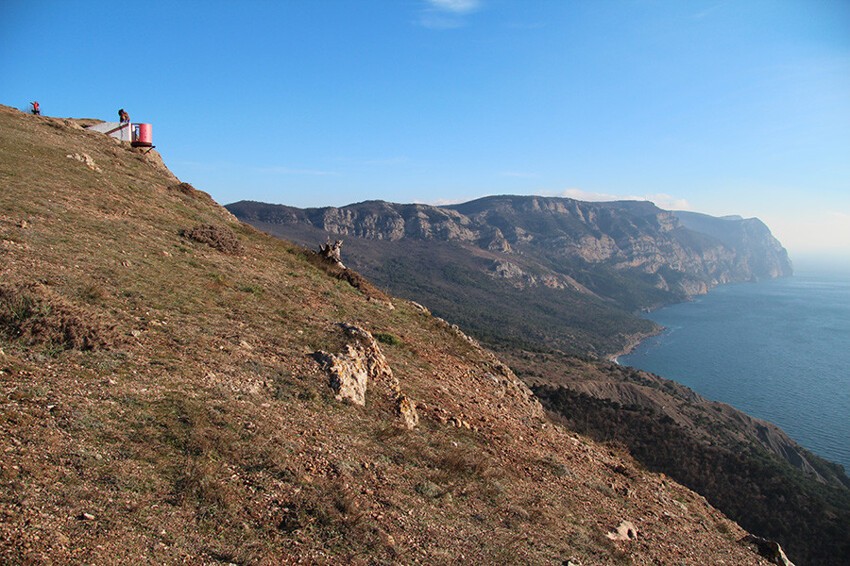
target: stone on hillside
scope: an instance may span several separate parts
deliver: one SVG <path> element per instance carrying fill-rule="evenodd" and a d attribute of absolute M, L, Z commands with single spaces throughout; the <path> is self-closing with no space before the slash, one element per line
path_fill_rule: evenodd
<path fill-rule="evenodd" d="M 638 533 L 638 531 L 634 524 L 628 521 L 622 521 L 615 531 L 612 531 L 607 534 L 607 537 L 612 540 L 620 540 L 625 541 L 636 540 Z"/>
<path fill-rule="evenodd" d="M 413 301 L 409 301 L 409 304 L 425 315 L 431 315 L 431 312 L 424 306 L 418 303 Z"/>
<path fill-rule="evenodd" d="M 86 165 L 90 169 L 97 172 L 102 172 L 101 168 L 96 164 L 92 157 L 84 153 L 80 154 L 76 153 L 74 154 L 68 154 L 66 157 L 79 161 Z"/>
<path fill-rule="evenodd" d="M 419 421 L 419 418 L 415 403 L 405 395 L 399 394 L 397 401 L 397 411 L 407 429 L 411 429 L 415 428 Z"/>
<path fill-rule="evenodd" d="M 363 350 L 347 344 L 345 353 L 337 355 L 321 351 L 317 352 L 313 355 L 323 366 L 330 375 L 330 386 L 334 391 L 337 400 L 347 400 L 361 406 L 365 406 L 365 396 L 368 384 L 369 373 Z"/>
<path fill-rule="evenodd" d="M 336 264 L 345 270 L 345 267 L 341 260 L 341 248 L 343 241 L 341 240 L 337 240 L 332 244 L 328 238 L 326 244 L 319 245 L 319 254 L 326 259 Z"/>
<path fill-rule="evenodd" d="M 762 556 L 771 562 L 780 566 L 794 566 L 794 564 L 788 559 L 780 545 L 777 542 L 750 534 L 748 534 L 739 541 L 743 544 L 753 547 Z"/>
<path fill-rule="evenodd" d="M 321 351 L 314 353 L 314 357 L 330 375 L 330 385 L 334 391 L 338 400 L 347 400 L 360 406 L 365 406 L 365 396 L 370 380 L 383 384 L 389 391 L 396 404 L 396 411 L 408 430 L 413 428 L 420 422 L 415 403 L 401 392 L 400 385 L 374 337 L 366 330 L 357 326 L 345 323 L 339 323 L 347 336 L 353 339 L 353 343 L 347 344 L 343 353 L 333 354 Z"/>
<path fill-rule="evenodd" d="M 369 378 L 386 380 L 394 391 L 398 392 L 398 382 L 394 377 L 392 371 L 377 342 L 370 332 L 357 326 L 341 322 L 340 326 L 348 336 L 356 340 L 355 347 L 361 351 Z"/>

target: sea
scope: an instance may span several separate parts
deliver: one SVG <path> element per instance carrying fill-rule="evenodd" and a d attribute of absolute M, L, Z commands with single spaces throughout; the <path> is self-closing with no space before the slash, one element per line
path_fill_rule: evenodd
<path fill-rule="evenodd" d="M 775 423 L 805 448 L 830 461 L 841 464 L 850 474 L 850 261 L 846 266 L 814 261 L 795 265 L 795 273 L 792 277 L 749 283 L 723 285 L 694 300 L 654 311 L 646 316 L 666 328 L 664 332 L 642 342 L 629 354 L 618 357 L 618 363 L 642 369 L 683 384 L 707 398 L 729 404 L 753 416 Z"/>

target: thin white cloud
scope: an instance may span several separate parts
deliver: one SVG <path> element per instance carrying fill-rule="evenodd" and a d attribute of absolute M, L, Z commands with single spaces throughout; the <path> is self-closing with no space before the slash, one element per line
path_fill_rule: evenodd
<path fill-rule="evenodd" d="M 425 0 L 433 9 L 459 14 L 465 14 L 475 11 L 480 8 L 481 4 L 480 0 Z"/>
<path fill-rule="evenodd" d="M 425 0 L 425 5 L 420 13 L 418 23 L 422 26 L 431 29 L 453 29 L 463 27 L 466 23 L 464 17 L 478 10 L 483 6 L 481 0 Z"/>
<path fill-rule="evenodd" d="M 692 206 L 685 199 L 662 193 L 638 196 L 632 195 L 617 195 L 587 191 L 577 188 L 569 188 L 555 194 L 559 196 L 585 201 L 598 202 L 625 200 L 650 201 L 660 208 L 666 210 L 692 210 Z"/>

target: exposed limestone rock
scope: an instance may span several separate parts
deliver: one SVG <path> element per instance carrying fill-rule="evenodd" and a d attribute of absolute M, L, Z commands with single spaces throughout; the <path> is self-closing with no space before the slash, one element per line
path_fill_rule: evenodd
<path fill-rule="evenodd" d="M 419 416 L 416 409 L 416 404 L 407 397 L 406 395 L 400 394 L 397 399 L 397 411 L 407 429 L 411 429 L 415 428 L 419 421 Z"/>
<path fill-rule="evenodd" d="M 683 279 L 679 286 L 688 296 L 705 295 L 709 290 L 709 288 L 705 282 L 687 279 Z"/>
<path fill-rule="evenodd" d="M 361 351 L 368 377 L 371 379 L 382 379 L 386 380 L 394 391 L 398 390 L 398 382 L 393 375 L 392 371 L 377 342 L 370 332 L 357 326 L 341 322 L 340 326 L 348 336 L 356 340 L 355 348 Z"/>
<path fill-rule="evenodd" d="M 511 279 L 523 278 L 526 275 L 519 266 L 511 262 L 499 259 L 494 261 L 493 270 L 495 275 L 500 278 Z"/>
<path fill-rule="evenodd" d="M 321 222 L 322 228 L 329 232 L 373 239 L 383 239 L 393 241 L 400 239 L 405 236 L 405 225 L 404 220 L 397 212 L 385 207 L 379 211 L 361 215 L 355 214 L 350 209 L 329 208 L 323 211 Z"/>
<path fill-rule="evenodd" d="M 426 307 L 418 303 L 413 301 L 409 301 L 409 304 L 424 314 L 430 316 L 431 314 L 430 310 Z"/>
<path fill-rule="evenodd" d="M 599 237 L 595 237 L 591 235 L 587 235 L 583 237 L 576 242 L 569 242 L 566 248 L 568 255 L 575 255 L 591 263 L 596 263 L 608 260 L 617 252 L 618 247 L 615 241 L 609 235 L 603 234 Z"/>
<path fill-rule="evenodd" d="M 335 392 L 337 400 L 347 400 L 361 406 L 365 405 L 365 396 L 369 379 L 374 379 L 382 377 L 393 379 L 391 370 L 373 337 L 369 332 L 355 326 L 343 323 L 341 325 L 346 334 L 355 339 L 355 343 L 346 345 L 344 352 L 337 355 L 321 351 L 315 353 L 314 357 L 323 365 L 330 375 L 330 385 Z"/>
<path fill-rule="evenodd" d="M 482 348 L 478 341 L 463 332 L 458 325 L 450 323 L 447 321 L 439 317 L 435 317 L 435 319 L 446 325 L 451 331 L 459 337 L 463 339 L 478 349 L 482 349 Z"/>
<path fill-rule="evenodd" d="M 543 286 L 553 289 L 562 289 L 566 288 L 566 284 L 557 277 L 552 275 L 545 275 L 541 278 L 541 282 Z"/>
<path fill-rule="evenodd" d="M 506 253 L 510 253 L 513 251 L 508 241 L 505 237 L 502 231 L 495 226 L 492 233 L 489 238 L 483 239 L 482 244 L 487 243 L 481 246 L 491 251 L 496 251 Z"/>
<path fill-rule="evenodd" d="M 90 169 L 97 172 L 102 172 L 102 170 L 88 154 L 83 153 L 83 154 L 76 153 L 74 154 L 68 154 L 66 157 L 77 160 L 83 163 Z"/>
<path fill-rule="evenodd" d="M 748 546 L 754 547 L 757 552 L 771 562 L 780 566 L 794 566 L 794 564 L 788 559 L 780 545 L 776 542 L 750 534 L 738 541 Z"/>
<path fill-rule="evenodd" d="M 607 537 L 612 540 L 632 541 L 636 539 L 638 535 L 638 531 L 634 524 L 628 521 L 622 521 L 615 531 L 608 532 Z"/>
<path fill-rule="evenodd" d="M 313 354 L 314 358 L 321 364 L 330 375 L 330 386 L 335 391 L 337 400 L 346 400 L 365 407 L 366 395 L 370 380 L 384 385 L 395 400 L 397 413 L 407 428 L 412 429 L 418 424 L 419 420 L 415 402 L 402 393 L 400 385 L 376 341 L 370 332 L 357 326 L 341 322 L 340 326 L 353 343 L 347 344 L 343 353 L 336 354 L 320 351 Z"/>
<path fill-rule="evenodd" d="M 337 400 L 347 400 L 357 405 L 364 406 L 369 373 L 367 368 L 363 350 L 347 344 L 345 353 L 337 355 L 321 351 L 315 353 L 314 358 L 323 365 L 325 369 L 330 375 L 330 386 L 335 391 Z"/>

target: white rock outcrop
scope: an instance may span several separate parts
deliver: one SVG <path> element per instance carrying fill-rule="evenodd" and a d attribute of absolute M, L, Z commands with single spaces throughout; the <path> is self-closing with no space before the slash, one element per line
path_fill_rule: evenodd
<path fill-rule="evenodd" d="M 344 352 L 336 354 L 321 351 L 314 353 L 314 358 L 321 363 L 330 376 L 330 386 L 335 392 L 336 399 L 349 401 L 357 405 L 366 406 L 366 392 L 371 381 L 383 384 L 389 391 L 396 404 L 396 411 L 406 428 L 412 429 L 418 424 L 419 420 L 415 402 L 401 392 L 401 388 L 378 344 L 370 332 L 357 326 L 341 322 L 340 326 L 353 341 L 345 346 Z"/>

